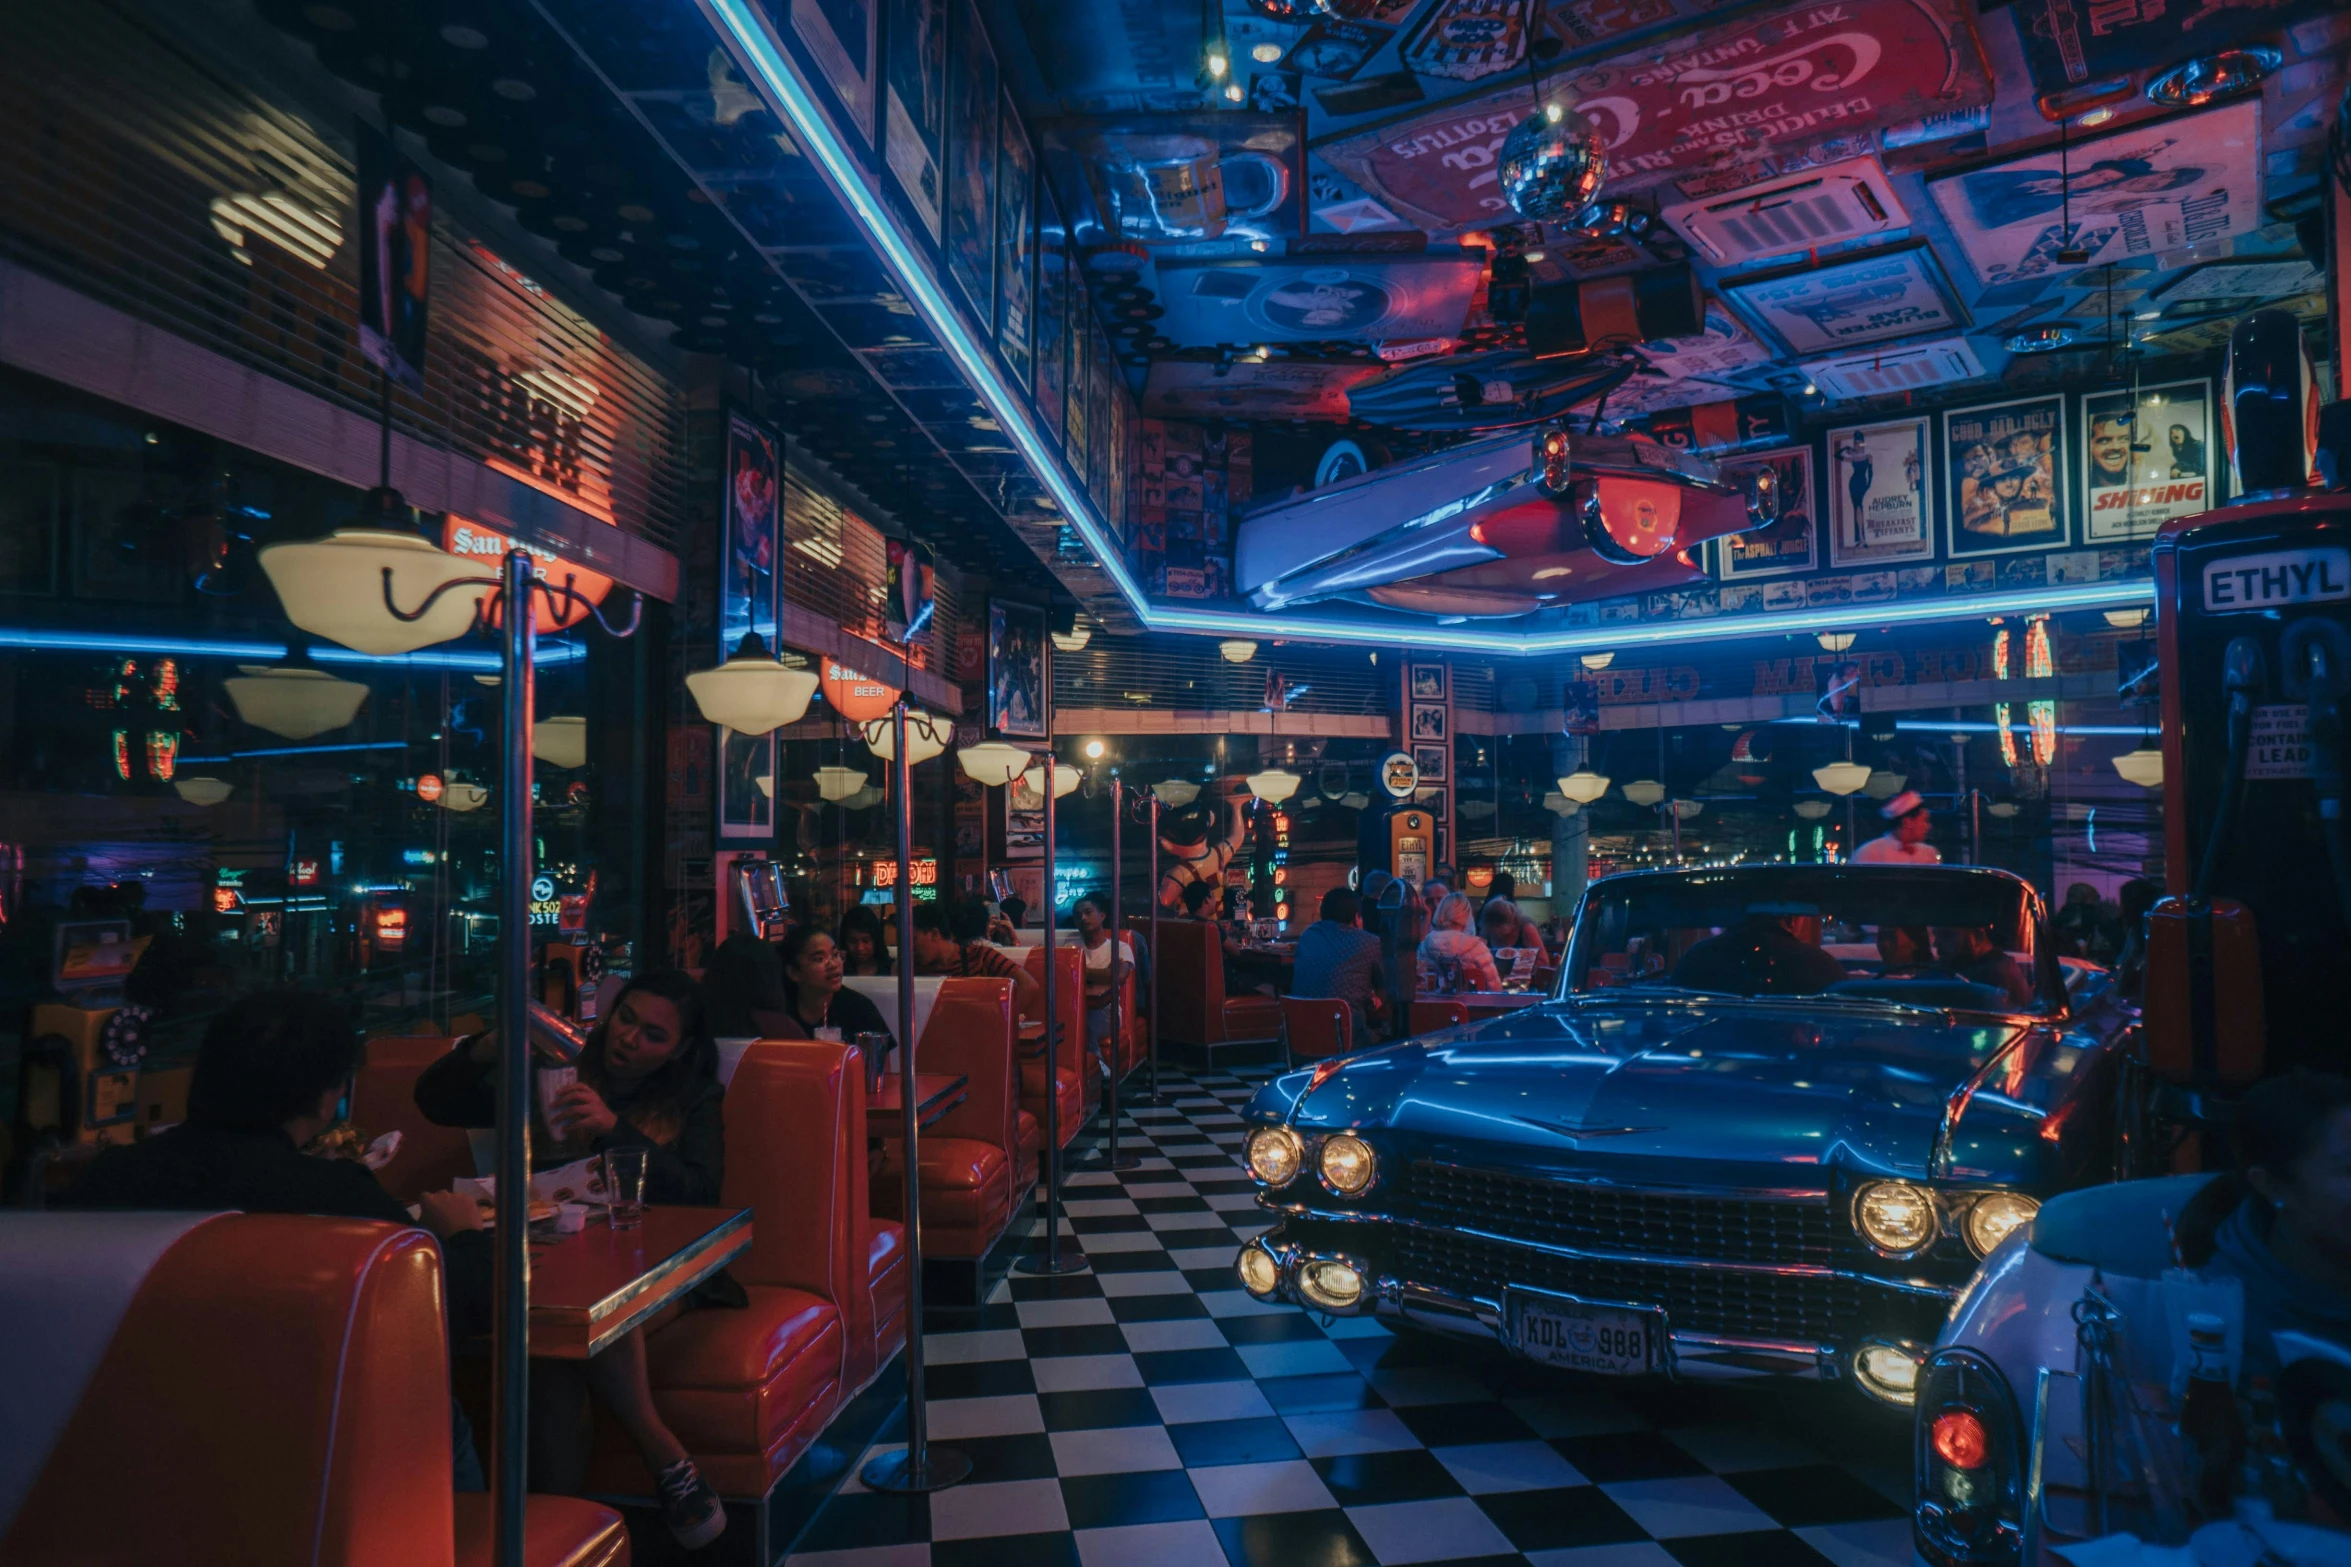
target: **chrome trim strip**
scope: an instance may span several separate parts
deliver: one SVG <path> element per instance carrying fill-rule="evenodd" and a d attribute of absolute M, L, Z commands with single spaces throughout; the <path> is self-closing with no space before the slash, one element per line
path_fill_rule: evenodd
<path fill-rule="evenodd" d="M 2034 1031 L 2033 1024 L 2017 1027 L 2008 1041 L 1989 1055 L 1981 1067 L 1947 1096 L 1934 1141 L 1931 1146 L 1926 1171 L 1928 1180 L 1947 1178 L 1951 1173 L 1952 1145 L 1960 1121 L 1973 1098 L 2008 1055 L 2021 1048 Z"/>
<path fill-rule="evenodd" d="M 1828 1191 L 1802 1188 L 1693 1186 L 1685 1187 L 1623 1183 L 1597 1176 L 1573 1175 L 1529 1176 L 1514 1170 L 1429 1158 L 1412 1161 L 1439 1169 L 1518 1180 L 1540 1181 L 1560 1185 L 1602 1189 L 1618 1194 L 1662 1197 L 1671 1199 L 1700 1198 L 1781 1203 L 1790 1206 L 1814 1206 L 1833 1211 L 1834 1204 Z"/>
<path fill-rule="evenodd" d="M 1848 1281 L 1922 1298 L 1956 1299 L 1965 1283 L 1945 1285 L 1922 1279 L 1896 1279 L 1816 1264 L 1745 1263 L 1714 1259 L 1597 1251 L 1554 1245 L 1457 1225 L 1437 1225 L 1391 1214 L 1330 1211 L 1301 1204 L 1277 1204 L 1260 1194 L 1259 1206 L 1286 1217 L 1326 1222 L 1360 1224 L 1378 1223 L 1449 1235 L 1462 1235 L 1573 1261 L 1670 1267 L 1792 1278 Z"/>
<path fill-rule="evenodd" d="M 1734 1355 L 1777 1362 L 1783 1369 L 1762 1373 L 1837 1381 L 1841 1361 L 1836 1346 L 1802 1341 L 1738 1337 L 1672 1329 L 1669 1314 L 1667 1336 L 1672 1350 L 1667 1378 L 1682 1381 L 1707 1375 L 1694 1369 L 1711 1356 Z M 1384 1275 L 1379 1279 L 1375 1315 L 1458 1336 L 1486 1335 L 1509 1347 L 1500 1304 L 1482 1298 L 1464 1297 Z M 1684 1372 L 1685 1356 L 1693 1370 Z"/>

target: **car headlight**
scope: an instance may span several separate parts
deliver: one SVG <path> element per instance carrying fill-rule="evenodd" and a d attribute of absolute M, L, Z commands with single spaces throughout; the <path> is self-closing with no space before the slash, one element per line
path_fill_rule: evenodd
<path fill-rule="evenodd" d="M 1898 1256 L 1915 1253 L 1932 1242 L 1938 1230 L 1934 1199 L 1925 1188 L 1903 1181 L 1880 1181 L 1861 1188 L 1854 1200 L 1854 1222 L 1866 1241 L 1882 1253 Z"/>
<path fill-rule="evenodd" d="M 1258 1129 L 1250 1135 L 1246 1149 L 1247 1164 L 1252 1175 L 1269 1186 L 1278 1188 L 1286 1185 L 1298 1175 L 1304 1158 L 1303 1144 L 1297 1134 L 1285 1125 Z"/>
<path fill-rule="evenodd" d="M 1351 1310 L 1362 1298 L 1365 1282 L 1363 1273 L 1353 1264 L 1345 1260 L 1325 1258 L 1306 1261 L 1299 1274 L 1299 1291 L 1310 1304 L 1332 1311 Z"/>
<path fill-rule="evenodd" d="M 1995 1192 L 1980 1198 L 1969 1211 L 1964 1224 L 1965 1236 L 1971 1248 L 1979 1257 L 1986 1256 L 2014 1231 L 2032 1220 L 2039 1206 L 2037 1199 L 2017 1193 Z"/>
<path fill-rule="evenodd" d="M 1271 1297 L 1278 1288 L 1280 1280 L 1280 1266 L 1274 1257 L 1260 1245 L 1245 1245 L 1238 1254 L 1237 1271 L 1244 1288 L 1251 1294 L 1261 1298 Z"/>
<path fill-rule="evenodd" d="M 1341 1133 L 1328 1139 L 1322 1146 L 1319 1162 L 1322 1179 L 1337 1194 L 1348 1197 L 1358 1196 L 1371 1187 L 1376 1178 L 1376 1160 L 1370 1145 L 1354 1135 Z"/>

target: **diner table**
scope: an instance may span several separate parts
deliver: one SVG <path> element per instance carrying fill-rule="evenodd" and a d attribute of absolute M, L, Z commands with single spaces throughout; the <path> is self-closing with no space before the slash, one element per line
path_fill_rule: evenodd
<path fill-rule="evenodd" d="M 939 1121 L 968 1098 L 968 1076 L 961 1074 L 918 1072 L 915 1078 L 918 1096 L 916 1107 L 919 1127 L 927 1128 Z M 901 1077 L 894 1073 L 884 1075 L 868 1102 L 869 1122 L 885 1116 L 895 1118 L 901 1115 Z M 897 1131 L 893 1124 L 876 1127 L 881 1136 L 890 1137 Z"/>
<path fill-rule="evenodd" d="M 615 1230 L 600 1213 L 575 1235 L 530 1236 L 530 1352 L 535 1356 L 588 1359 L 677 1300 L 749 1249 L 753 1239 L 752 1210 L 724 1206 L 649 1205 L 638 1228 Z"/>

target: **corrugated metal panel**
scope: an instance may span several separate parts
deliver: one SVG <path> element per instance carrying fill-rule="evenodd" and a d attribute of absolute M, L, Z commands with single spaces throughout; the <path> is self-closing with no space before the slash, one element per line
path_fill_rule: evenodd
<path fill-rule="evenodd" d="M 1297 713 L 1380 715 L 1393 713 L 1399 675 L 1394 653 L 1376 664 L 1366 651 L 1260 645 L 1254 660 L 1237 664 L 1223 660 L 1213 639 L 1182 637 L 1114 637 L 1097 634 L 1081 652 L 1054 654 L 1055 706 L 1076 709 L 1152 706 L 1182 710 L 1260 710 L 1268 706 L 1269 676 L 1286 681 L 1286 711 Z"/>
<path fill-rule="evenodd" d="M 91 0 L 71 7 L 23 7 L 12 17 L 0 93 L 0 253 L 144 321 L 353 410 L 374 413 L 377 373 L 358 354 L 354 181 L 350 163 L 297 119 L 196 65 L 110 5 Z M 657 373 L 446 220 L 436 223 L 431 263 L 433 302 L 423 395 L 395 397 L 396 428 L 475 459 L 666 548 L 675 549 L 681 513 L 677 459 L 682 422 L 677 394 Z"/>
<path fill-rule="evenodd" d="M 784 481 L 784 528 L 787 547 L 784 591 L 787 603 L 836 623 L 853 636 L 886 644 L 884 614 L 887 582 L 886 541 L 880 530 L 821 488 L 808 473 L 787 463 Z M 914 640 L 909 659 L 916 668 L 947 671 L 960 622 L 960 575 L 943 564 L 936 574 L 936 611 L 928 629 Z"/>

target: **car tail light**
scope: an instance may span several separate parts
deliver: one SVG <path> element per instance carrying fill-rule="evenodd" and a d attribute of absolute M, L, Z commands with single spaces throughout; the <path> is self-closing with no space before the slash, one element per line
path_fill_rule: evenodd
<path fill-rule="evenodd" d="M 2025 1451 L 2017 1409 L 2004 1377 L 1990 1360 L 1972 1349 L 1954 1347 L 1934 1353 L 1920 1371 L 1916 1409 L 1914 1544 L 1931 1567 L 2014 1567 L 2021 1555 Z"/>
<path fill-rule="evenodd" d="M 1935 1455 L 1945 1463 L 1957 1468 L 1970 1471 L 1982 1468 L 1989 1458 L 1989 1438 L 1979 1417 L 1970 1410 L 1951 1410 L 1935 1417 L 1930 1426 L 1930 1442 Z"/>

